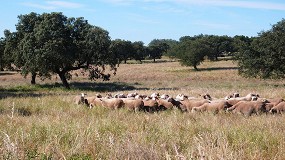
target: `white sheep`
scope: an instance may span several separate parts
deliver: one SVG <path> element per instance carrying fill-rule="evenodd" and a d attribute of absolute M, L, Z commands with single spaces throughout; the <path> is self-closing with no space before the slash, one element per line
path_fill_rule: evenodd
<path fill-rule="evenodd" d="M 101 106 L 112 109 L 116 109 L 121 108 L 124 106 L 124 103 L 122 99 L 118 98 L 113 98 L 109 99 L 103 98 L 98 99 L 101 101 Z"/>
<path fill-rule="evenodd" d="M 128 110 L 132 110 L 132 111 L 136 112 L 143 109 L 144 105 L 144 103 L 141 99 L 129 98 L 120 98 L 122 99 L 124 103 L 124 107 L 128 109 Z"/>

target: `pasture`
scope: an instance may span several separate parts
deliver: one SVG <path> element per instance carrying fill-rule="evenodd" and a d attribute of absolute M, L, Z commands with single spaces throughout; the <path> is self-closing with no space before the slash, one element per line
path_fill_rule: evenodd
<path fill-rule="evenodd" d="M 177 62 L 168 60 L 161 60 L 156 63 L 130 64 L 121 64 L 116 75 L 111 77 L 111 81 L 106 82 L 98 81 L 93 82 L 87 80 L 86 76 L 80 75 L 70 80 L 72 90 L 62 88 L 59 80 L 54 77 L 50 80 L 41 81 L 37 79 L 38 85 L 33 86 L 29 85 L 29 79 L 25 79 L 15 72 L 0 72 L 0 159 L 259 159 L 285 159 L 284 151 L 285 147 L 285 119 L 283 115 L 264 114 L 247 117 L 240 115 L 228 113 L 213 114 L 205 113 L 182 113 L 176 109 L 151 114 L 142 112 L 134 113 L 123 108 L 118 110 L 112 110 L 100 107 L 88 108 L 82 105 L 76 105 L 73 101 L 74 96 L 84 92 L 91 96 L 97 93 L 104 95 L 109 92 L 113 94 L 136 92 L 149 95 L 154 92 L 175 96 L 180 93 L 196 97 L 200 94 L 207 93 L 216 98 L 222 98 L 231 93 L 238 92 L 242 95 L 250 93 L 258 93 L 261 97 L 272 98 L 285 98 L 285 80 L 270 80 L 250 79 L 239 77 L 236 65 L 231 61 L 205 62 L 197 68 L 201 70 L 197 72 L 191 68 L 182 66 Z"/>

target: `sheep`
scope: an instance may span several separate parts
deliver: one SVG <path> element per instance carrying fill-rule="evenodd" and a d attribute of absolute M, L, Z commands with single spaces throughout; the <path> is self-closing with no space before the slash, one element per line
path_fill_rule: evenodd
<path fill-rule="evenodd" d="M 227 100 L 233 100 L 248 101 L 255 101 L 260 97 L 259 94 L 249 93 L 249 94 L 243 97 L 230 98 Z"/>
<path fill-rule="evenodd" d="M 266 113 L 270 112 L 271 110 L 275 105 L 274 103 L 266 103 L 265 105 Z"/>
<path fill-rule="evenodd" d="M 213 102 L 209 103 L 205 103 L 202 105 L 198 107 L 193 107 L 191 111 L 193 113 L 197 111 L 203 112 L 206 111 L 215 113 L 215 114 L 221 111 L 225 111 L 228 108 L 232 106 L 226 101 L 224 100 L 222 101 Z"/>
<path fill-rule="evenodd" d="M 273 109 L 270 110 L 270 113 L 277 113 L 282 114 L 285 110 L 285 102 L 283 102 L 285 101 L 281 102 L 275 106 L 271 108 Z"/>
<path fill-rule="evenodd" d="M 186 99 L 182 101 L 179 101 L 179 103 L 175 100 L 172 98 L 171 98 L 167 101 L 174 103 L 176 103 L 176 105 L 180 110 L 184 112 L 185 111 L 191 112 L 192 108 L 194 107 L 198 107 L 204 104 L 205 103 L 210 103 L 210 101 L 208 100 L 202 99 L 204 100 L 196 99 L 192 100 Z"/>
<path fill-rule="evenodd" d="M 127 96 L 127 98 L 129 98 L 137 96 L 139 94 L 136 92 L 132 93 L 129 93 Z"/>
<path fill-rule="evenodd" d="M 186 110 L 189 112 L 191 112 L 193 107 L 198 107 L 206 103 L 210 103 L 210 101 L 205 99 L 201 100 L 185 100 L 180 102 L 186 106 Z"/>
<path fill-rule="evenodd" d="M 183 94 L 178 94 L 175 99 L 179 101 L 184 101 L 182 100 L 188 99 L 188 96 L 187 96 Z"/>
<path fill-rule="evenodd" d="M 159 97 L 159 93 L 155 92 L 153 93 L 149 96 L 153 99 L 155 99 Z"/>
<path fill-rule="evenodd" d="M 122 99 L 118 98 L 113 98 L 109 99 L 105 98 L 99 98 L 99 99 L 101 102 L 101 106 L 112 109 L 116 109 L 121 108 L 124 106 L 124 103 Z"/>
<path fill-rule="evenodd" d="M 103 98 L 102 95 L 97 93 L 95 96 L 97 98 Z"/>
<path fill-rule="evenodd" d="M 136 112 L 143 109 L 144 107 L 144 102 L 140 99 L 123 98 L 122 98 L 120 99 L 123 100 L 124 104 L 124 107 L 128 109 L 129 110 L 134 110 L 132 111 Z"/>
<path fill-rule="evenodd" d="M 150 99 L 145 99 L 143 100 L 144 106 L 142 110 L 146 112 L 154 112 L 158 111 L 158 102 L 156 100 Z"/>
<path fill-rule="evenodd" d="M 93 100 L 89 102 L 89 107 L 90 109 L 96 106 L 102 106 L 102 103 L 101 98 L 94 98 Z"/>
<path fill-rule="evenodd" d="M 113 97 L 116 98 L 127 98 L 127 96 L 125 94 L 121 93 L 117 94 Z"/>
<path fill-rule="evenodd" d="M 266 112 L 270 112 L 271 109 L 275 106 L 279 104 L 279 103 L 285 101 L 281 98 L 274 98 L 268 99 L 262 98 L 258 98 L 257 101 L 262 101 L 266 103 L 265 105 L 266 111 Z"/>
<path fill-rule="evenodd" d="M 79 105 L 80 104 L 84 104 L 85 102 L 85 96 L 88 94 L 83 93 L 82 92 L 80 96 L 78 95 L 74 97 L 74 100 L 75 104 Z"/>
<path fill-rule="evenodd" d="M 241 101 L 243 101 L 245 100 L 233 98 L 226 101 L 232 106 L 236 104 Z"/>
<path fill-rule="evenodd" d="M 105 97 L 106 98 L 108 99 L 113 98 L 113 97 L 111 93 L 107 93 Z M 116 98 L 116 97 L 115 96 L 115 98 Z"/>
<path fill-rule="evenodd" d="M 148 97 L 147 95 L 143 95 L 139 94 L 134 97 L 137 99 L 144 99 Z"/>
<path fill-rule="evenodd" d="M 173 106 L 177 107 L 181 112 L 185 112 L 186 110 L 186 106 L 185 105 L 180 102 L 182 101 L 179 101 L 173 98 L 169 98 L 168 101 L 169 102 L 173 104 Z"/>
<path fill-rule="evenodd" d="M 253 113 L 258 114 L 263 113 L 261 112 L 266 112 L 266 107 L 265 109 L 266 102 L 264 101 L 241 101 L 229 108 L 227 108 L 227 111 L 232 111 L 234 113 L 240 113 L 245 115 L 248 116 L 252 115 Z"/>
<path fill-rule="evenodd" d="M 225 100 L 230 100 L 228 99 L 240 97 L 239 93 L 235 92 L 235 93 L 228 95 L 225 97 Z"/>
<path fill-rule="evenodd" d="M 275 106 L 284 101 L 284 99 L 280 98 L 270 98 L 272 99 L 268 99 L 266 100 L 270 102 L 268 103 L 271 103 Z"/>
<path fill-rule="evenodd" d="M 165 100 L 169 98 L 170 96 L 168 94 L 164 94 L 160 96 L 161 99 L 165 99 Z"/>
<path fill-rule="evenodd" d="M 160 98 L 160 99 L 155 100 L 158 102 L 158 109 L 161 110 L 173 109 L 174 105 L 170 102 L 168 102 L 168 100 Z"/>
<path fill-rule="evenodd" d="M 213 98 L 207 93 L 205 94 L 201 94 L 203 95 L 199 94 L 200 98 L 201 97 L 204 99 L 210 100 L 210 102 Z"/>
<path fill-rule="evenodd" d="M 103 97 L 99 94 L 94 95 L 96 96 L 86 97 L 84 100 L 84 101 L 87 107 L 91 108 L 95 106 L 93 103 L 91 106 L 91 103 L 96 99 L 101 98 Z"/>

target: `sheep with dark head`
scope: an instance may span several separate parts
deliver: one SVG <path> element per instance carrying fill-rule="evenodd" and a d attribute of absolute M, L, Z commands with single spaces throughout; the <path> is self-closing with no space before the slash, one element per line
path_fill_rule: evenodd
<path fill-rule="evenodd" d="M 80 93 L 82 94 L 80 95 L 75 96 L 73 100 L 74 100 L 75 104 L 79 105 L 80 104 L 85 104 L 85 96 L 88 95 L 84 93 Z"/>

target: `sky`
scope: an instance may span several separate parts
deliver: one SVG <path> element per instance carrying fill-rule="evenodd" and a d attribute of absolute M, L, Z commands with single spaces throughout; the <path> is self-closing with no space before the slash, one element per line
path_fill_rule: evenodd
<path fill-rule="evenodd" d="M 273 25 L 285 18 L 285 0 L 4 0 L 1 1 L 0 10 L 2 13 L 0 19 L 0 37 L 4 37 L 3 31 L 7 29 L 11 31 L 16 31 L 16 25 L 18 21 L 18 15 L 28 14 L 31 12 L 35 12 L 39 14 L 55 12 L 61 12 L 68 17 L 83 17 L 91 24 L 102 28 L 108 31 L 112 40 L 117 39 L 129 40 L 133 42 L 138 41 L 143 41 L 145 46 L 154 39 L 169 39 L 178 40 L 183 36 L 192 36 L 202 34 L 236 36 L 234 35 L 257 36 L 259 32 L 271 29 Z"/>

